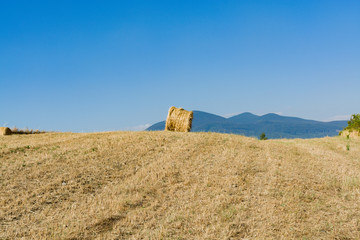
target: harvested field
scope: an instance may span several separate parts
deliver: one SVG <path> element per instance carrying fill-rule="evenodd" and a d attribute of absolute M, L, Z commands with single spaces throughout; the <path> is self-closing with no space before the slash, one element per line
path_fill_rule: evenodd
<path fill-rule="evenodd" d="M 340 137 L 302 140 L 270 140 L 264 141 L 235 135 L 208 133 L 179 133 L 166 131 L 162 132 L 56 133 L 49 133 L 30 135 L 14 135 L 0 139 L 0 239 L 215 239 L 360 239 L 360 140 Z M 350 151 L 345 147 L 350 143 Z"/>

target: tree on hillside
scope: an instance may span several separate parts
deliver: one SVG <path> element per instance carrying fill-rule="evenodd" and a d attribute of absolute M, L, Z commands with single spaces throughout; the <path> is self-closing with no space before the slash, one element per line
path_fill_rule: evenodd
<path fill-rule="evenodd" d="M 356 130 L 360 130 L 360 114 L 353 114 L 348 122 L 348 126 L 345 128 L 350 130 L 352 129 Z"/>
<path fill-rule="evenodd" d="M 267 140 L 268 139 L 265 134 L 264 132 L 260 135 L 259 139 L 262 140 Z"/>

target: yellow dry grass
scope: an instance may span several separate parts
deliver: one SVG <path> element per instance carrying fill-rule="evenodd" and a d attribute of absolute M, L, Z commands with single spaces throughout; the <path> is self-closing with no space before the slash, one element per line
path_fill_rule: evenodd
<path fill-rule="evenodd" d="M 145 132 L 112 132 L 108 133 L 48 133 L 36 135 L 15 135 L 10 138 L 0 138 L 0 239 L 360 239 L 360 140 L 339 137 L 305 140 L 271 140 L 263 141 L 235 135 L 206 133 Z M 349 141 L 351 146 L 350 151 L 345 150 Z"/>
<path fill-rule="evenodd" d="M 11 135 L 12 133 L 12 131 L 7 127 L 0 127 L 0 135 Z"/>
<path fill-rule="evenodd" d="M 191 130 L 193 117 L 193 111 L 187 111 L 182 108 L 171 107 L 168 112 L 168 114 L 166 122 L 165 130 L 169 131 L 182 132 L 188 132 Z"/>

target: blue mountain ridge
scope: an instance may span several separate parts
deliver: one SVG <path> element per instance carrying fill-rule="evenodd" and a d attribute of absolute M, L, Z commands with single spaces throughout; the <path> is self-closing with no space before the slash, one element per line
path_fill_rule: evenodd
<path fill-rule="evenodd" d="M 318 138 L 328 136 L 336 136 L 343 128 L 347 126 L 347 121 L 339 121 L 325 122 L 310 120 L 294 117 L 282 116 L 272 113 L 267 114 L 260 116 L 247 112 L 236 115 L 229 118 L 222 117 L 217 115 L 201 111 L 194 111 L 194 115 L 192 125 L 192 132 L 213 132 L 237 134 L 252 137 L 259 137 L 264 132 L 268 138 L 272 139 L 281 138 Z M 145 130 L 150 131 L 155 131 L 164 130 L 165 126 L 165 121 L 154 124 Z"/>

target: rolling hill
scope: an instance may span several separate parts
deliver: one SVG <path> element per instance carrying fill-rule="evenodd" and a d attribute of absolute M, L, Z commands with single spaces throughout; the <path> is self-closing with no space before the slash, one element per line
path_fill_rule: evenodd
<path fill-rule="evenodd" d="M 238 135 L 211 133 L 179 133 L 159 131 L 155 132 L 58 133 L 48 133 L 33 135 L 0 136 L 0 239 L 211 239 L 360 239 L 360 167 L 359 163 L 360 149 L 360 140 L 342 137 L 311 139 L 282 139 L 262 141 Z"/>
<path fill-rule="evenodd" d="M 307 120 L 295 117 L 289 117 L 277 115 L 272 113 L 261 116 L 258 116 L 247 112 L 228 118 L 223 117 L 205 112 L 199 111 L 194 111 L 194 116 L 192 130 L 194 132 L 213 132 L 238 134 L 251 137 L 258 137 L 263 132 L 265 132 L 267 137 L 272 139 L 281 138 L 315 138 L 329 136 L 336 136 L 343 128 L 347 126 L 347 121 L 343 121 L 323 122 L 311 120 Z M 162 121 L 151 126 L 146 130 L 151 131 L 165 130 L 165 121 Z"/>

